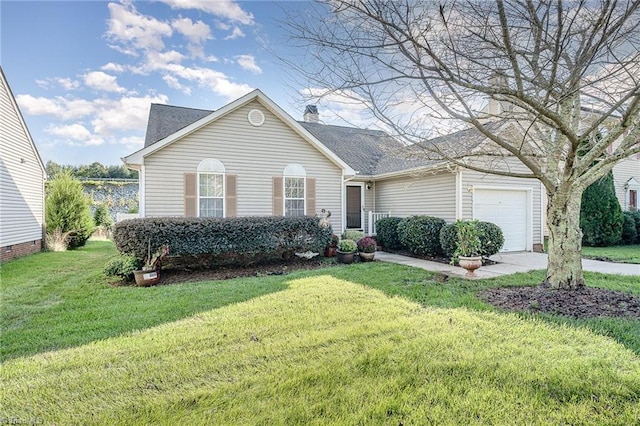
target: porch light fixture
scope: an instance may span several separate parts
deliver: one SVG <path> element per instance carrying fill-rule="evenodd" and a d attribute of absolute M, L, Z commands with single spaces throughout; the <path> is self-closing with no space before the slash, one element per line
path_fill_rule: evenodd
<path fill-rule="evenodd" d="M 372 181 L 368 181 L 366 184 L 366 190 L 371 190 L 372 186 Z"/>

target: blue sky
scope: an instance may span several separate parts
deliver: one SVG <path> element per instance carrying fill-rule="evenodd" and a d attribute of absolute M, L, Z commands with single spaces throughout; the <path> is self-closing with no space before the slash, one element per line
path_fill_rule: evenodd
<path fill-rule="evenodd" d="M 97 161 L 107 164 L 121 164 L 120 158 L 142 147 L 150 103 L 162 103 L 197 108 L 216 109 L 258 87 L 296 119 L 301 119 L 304 102 L 301 87 L 297 87 L 278 56 L 293 54 L 279 21 L 285 18 L 284 10 L 306 8 L 306 2 L 235 2 L 231 0 L 159 0 L 142 2 L 68 1 L 1 1 L 0 6 L 1 32 L 1 64 L 43 160 L 52 160 L 61 164 L 86 164 Z M 328 122 L 337 121 L 331 114 L 322 116 Z"/>

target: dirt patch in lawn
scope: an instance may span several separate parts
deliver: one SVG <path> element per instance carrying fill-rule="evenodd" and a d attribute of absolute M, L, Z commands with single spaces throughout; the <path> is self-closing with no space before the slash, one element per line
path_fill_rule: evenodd
<path fill-rule="evenodd" d="M 534 287 L 513 287 L 488 289 L 479 293 L 480 298 L 499 308 L 514 311 L 522 311 L 560 315 L 576 318 L 609 317 L 614 317 L 634 319 L 640 319 L 640 299 L 624 292 L 588 287 L 582 287 L 576 290 L 563 290 L 553 289 L 545 284 Z"/>
<path fill-rule="evenodd" d="M 213 269 L 205 269 L 183 270 L 173 269 L 161 271 L 161 279 L 158 285 L 176 284 L 176 283 L 200 281 L 213 281 L 230 279 L 242 277 L 255 277 L 277 275 L 284 275 L 295 271 L 304 270 L 311 270 L 328 267 L 341 266 L 334 259 L 321 258 L 317 259 L 295 259 L 285 262 L 221 267 Z"/>

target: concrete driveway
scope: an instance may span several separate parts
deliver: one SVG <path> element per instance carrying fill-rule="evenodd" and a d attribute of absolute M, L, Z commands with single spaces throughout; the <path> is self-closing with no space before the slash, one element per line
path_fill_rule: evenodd
<path fill-rule="evenodd" d="M 548 259 L 546 253 L 524 252 L 516 252 L 512 253 L 500 253 L 489 258 L 499 263 L 492 265 L 485 265 L 475 272 L 477 278 L 487 278 L 547 268 Z M 376 252 L 376 259 L 416 267 L 435 272 L 440 272 L 447 275 L 462 276 L 466 275 L 466 270 L 460 267 L 384 252 Z M 583 259 L 583 269 L 587 271 L 598 272 L 610 274 L 631 275 L 640 276 L 640 265 L 615 263 Z"/>

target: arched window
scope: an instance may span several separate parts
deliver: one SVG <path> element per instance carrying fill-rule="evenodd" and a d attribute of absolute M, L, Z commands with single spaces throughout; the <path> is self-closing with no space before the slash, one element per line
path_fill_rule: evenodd
<path fill-rule="evenodd" d="M 288 164 L 283 171 L 284 191 L 284 216 L 291 217 L 304 216 L 306 212 L 305 200 L 306 188 L 306 171 L 300 164 Z"/>
<path fill-rule="evenodd" d="M 209 158 L 201 161 L 197 168 L 198 184 L 197 188 L 198 192 L 198 217 L 224 217 L 224 199 L 225 177 L 225 170 L 224 165 L 218 160 Z"/>

